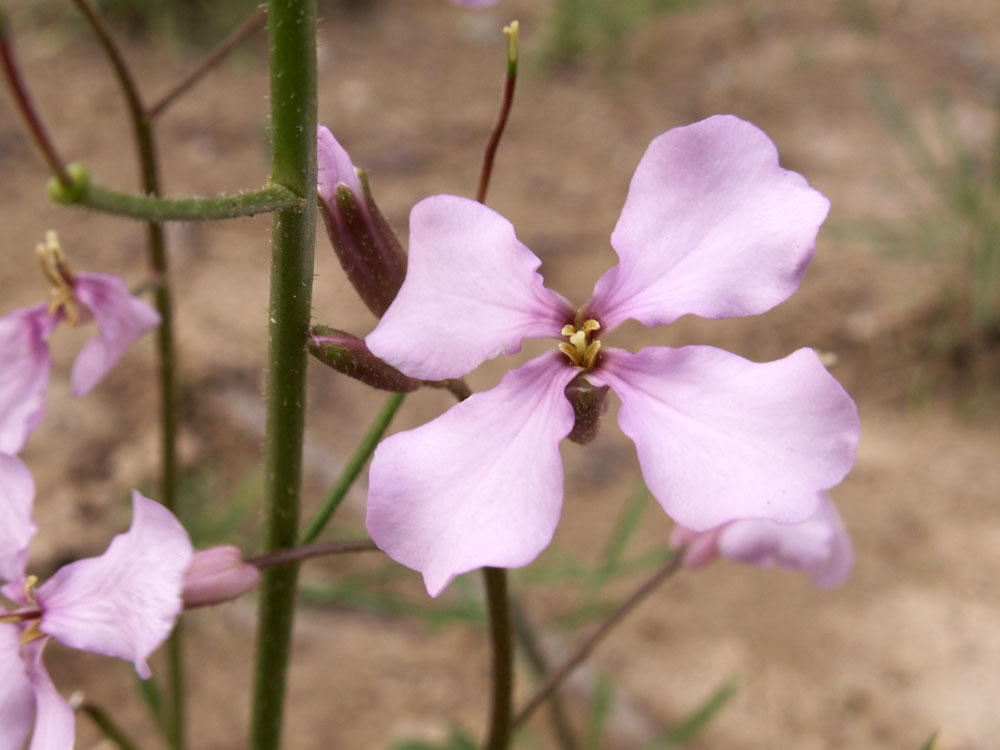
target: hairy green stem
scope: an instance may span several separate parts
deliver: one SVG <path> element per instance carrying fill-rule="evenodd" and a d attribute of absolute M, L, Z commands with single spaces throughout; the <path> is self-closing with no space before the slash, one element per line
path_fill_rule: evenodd
<path fill-rule="evenodd" d="M 272 551 L 295 545 L 298 535 L 305 401 L 307 343 L 310 323 L 316 212 L 316 0 L 268 0 L 268 32 L 270 47 L 270 91 L 272 138 L 272 182 L 305 199 L 301 205 L 280 210 L 273 217 L 267 386 L 267 413 L 265 443 L 265 550 Z M 265 569 L 261 586 L 250 741 L 252 750 L 276 750 L 280 747 L 298 565 L 292 564 Z"/>
<path fill-rule="evenodd" d="M 483 571 L 490 628 L 490 638 L 492 645 L 492 701 L 489 730 L 484 750 L 508 750 L 512 734 L 513 652 L 513 635 L 505 569 L 485 567 Z"/>
<path fill-rule="evenodd" d="M 155 222 L 176 221 L 211 221 L 249 216 L 302 206 L 303 200 L 284 187 L 273 185 L 254 191 L 210 197 L 166 198 L 153 194 L 135 195 L 118 192 L 89 182 L 80 165 L 70 165 L 70 172 L 74 179 L 73 186 L 67 188 L 55 180 L 50 182 L 48 190 L 50 198 L 59 204 L 79 206 L 107 213 Z"/>
<path fill-rule="evenodd" d="M 346 495 L 388 428 L 391 421 L 404 400 L 406 393 L 392 393 L 386 401 L 335 482 L 323 503 L 307 524 L 301 538 L 301 544 L 309 544 L 317 538 Z"/>

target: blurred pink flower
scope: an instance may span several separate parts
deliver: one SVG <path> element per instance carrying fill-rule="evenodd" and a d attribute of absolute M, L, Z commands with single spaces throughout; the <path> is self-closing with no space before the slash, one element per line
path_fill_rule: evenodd
<path fill-rule="evenodd" d="M 507 373 L 495 389 L 478 393 L 422 427 L 393 435 L 377 448 L 371 465 L 367 525 L 374 541 L 396 561 L 422 572 L 429 594 L 438 595 L 457 574 L 483 566 L 520 567 L 532 561 L 551 541 L 561 511 L 563 480 L 559 443 L 574 427 L 574 409 L 563 392 L 581 376 L 597 387 L 609 386 L 622 399 L 617 422 L 635 444 L 646 484 L 671 518 L 700 532 L 740 518 L 766 518 L 782 523 L 804 522 L 816 509 L 818 492 L 840 482 L 854 463 L 859 427 L 856 406 L 811 350 L 801 349 L 780 361 L 758 364 L 709 346 L 650 347 L 636 353 L 602 347 L 601 337 L 631 318 L 647 326 L 667 324 L 686 314 L 721 319 L 762 313 L 792 295 L 802 279 L 830 203 L 798 174 L 781 168 L 774 144 L 756 127 L 733 116 L 718 116 L 663 134 L 651 143 L 636 171 L 611 241 L 620 261 L 597 281 L 591 300 L 577 311 L 560 295 L 545 288 L 537 269 L 542 262 L 518 241 L 509 221 L 476 201 L 438 195 L 420 202 L 411 212 L 409 264 L 404 286 L 366 342 L 373 353 L 410 377 L 429 380 L 462 377 L 487 358 L 520 351 L 523 338 L 550 337 L 562 342 L 556 350 Z"/>
<path fill-rule="evenodd" d="M 43 268 L 53 285 L 52 302 L 14 310 L 0 319 L 0 449 L 1 453 L 18 454 L 41 420 L 46 406 L 46 392 L 51 366 L 47 338 L 61 321 L 67 320 L 76 325 L 93 318 L 97 322 L 98 332 L 79 352 L 71 372 L 71 387 L 74 395 L 83 396 L 104 377 L 137 338 L 161 323 L 158 313 L 146 303 L 130 294 L 122 278 L 104 273 L 72 273 L 62 256 L 54 237 L 50 236 L 48 245 L 39 245 L 39 252 L 55 251 L 55 255 L 42 258 Z"/>
<path fill-rule="evenodd" d="M 779 567 L 808 573 L 817 587 L 828 588 L 840 585 L 847 577 L 852 566 L 853 558 L 851 541 L 838 512 L 828 493 L 822 491 L 815 513 L 802 523 L 784 525 L 761 519 L 739 520 L 705 532 L 697 532 L 682 526 L 675 527 L 670 540 L 673 547 L 682 549 L 683 560 L 685 567 L 694 568 L 706 565 L 719 557 L 763 567 Z"/>
<path fill-rule="evenodd" d="M 498 0 L 450 0 L 453 4 L 461 6 L 478 7 L 485 7 L 496 3 Z"/>
<path fill-rule="evenodd" d="M 173 515 L 159 504 L 133 491 L 133 523 L 128 532 L 116 536 L 102 556 L 75 561 L 61 568 L 37 589 L 35 577 L 25 575 L 28 545 L 36 529 L 30 515 L 35 486 L 27 469 L 18 459 L 0 453 L 0 498 L 5 512 L 0 515 L 0 577 L 9 582 L 2 589 L 3 596 L 21 606 L 0 616 L 0 748 L 20 748 L 35 725 L 30 750 L 72 750 L 75 724 L 72 709 L 53 687 L 42 661 L 42 652 L 50 636 L 70 647 L 133 661 L 140 678 L 151 676 L 146 660 L 168 636 L 181 609 L 182 579 L 193 553 L 187 534 Z"/>

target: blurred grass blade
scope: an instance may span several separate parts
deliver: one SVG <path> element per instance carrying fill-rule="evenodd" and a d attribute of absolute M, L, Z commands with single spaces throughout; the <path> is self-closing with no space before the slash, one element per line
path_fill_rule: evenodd
<path fill-rule="evenodd" d="M 614 694 L 612 682 L 601 674 L 596 683 L 588 717 L 584 737 L 584 750 L 601 750 L 605 747 L 604 740 L 612 705 Z"/>
<path fill-rule="evenodd" d="M 650 495 L 644 483 L 640 480 L 631 496 L 624 505 L 613 530 L 606 544 L 604 553 L 588 582 L 587 596 L 592 599 L 607 581 L 614 576 L 621 564 L 627 546 L 638 526 Z"/>
<path fill-rule="evenodd" d="M 663 733 L 649 746 L 647 750 L 670 750 L 690 741 L 703 731 L 727 703 L 734 697 L 738 690 L 737 684 L 733 682 L 726 682 L 711 695 L 708 700 L 677 725 Z"/>
<path fill-rule="evenodd" d="M 162 705 L 162 695 L 155 677 L 152 676 L 148 679 L 144 680 L 138 677 L 133 669 L 129 669 L 136 682 L 140 694 L 146 707 L 153 718 L 157 726 L 166 734 L 166 728 Z"/>
<path fill-rule="evenodd" d="M 137 746 L 112 719 L 108 713 L 95 704 L 86 701 L 78 707 L 78 711 L 87 715 L 95 724 L 103 736 L 119 750 L 139 750 Z"/>
<path fill-rule="evenodd" d="M 921 750 L 933 750 L 936 746 L 939 733 L 938 731 L 935 731 L 927 741 L 922 745 Z"/>

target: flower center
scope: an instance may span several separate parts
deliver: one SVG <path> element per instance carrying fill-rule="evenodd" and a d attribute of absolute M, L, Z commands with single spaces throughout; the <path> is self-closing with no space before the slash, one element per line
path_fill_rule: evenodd
<path fill-rule="evenodd" d="M 67 320 L 74 326 L 80 323 L 79 303 L 75 296 L 73 289 L 74 275 L 66 257 L 59 243 L 56 233 L 50 230 L 46 234 L 46 242 L 36 245 L 36 255 L 43 274 L 52 286 L 51 297 L 48 307 L 48 313 L 54 316 L 61 308 L 64 312 Z"/>
<path fill-rule="evenodd" d="M 34 590 L 37 584 L 37 577 L 32 575 L 25 578 L 24 589 L 25 598 L 35 609 L 0 615 L 0 623 L 29 623 L 21 633 L 21 641 L 23 645 L 45 636 L 39 628 L 40 619 L 42 614 L 34 595 Z"/>
<path fill-rule="evenodd" d="M 574 365 L 588 371 L 593 368 L 601 345 L 600 341 L 591 339 L 591 334 L 600 328 L 599 321 L 592 319 L 588 319 L 578 328 L 570 323 L 563 327 L 560 334 L 568 339 L 569 343 L 560 343 L 557 348 L 567 356 Z"/>

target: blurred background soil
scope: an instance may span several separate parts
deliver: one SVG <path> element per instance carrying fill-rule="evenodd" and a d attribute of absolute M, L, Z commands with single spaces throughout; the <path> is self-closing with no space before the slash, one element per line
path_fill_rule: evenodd
<path fill-rule="evenodd" d="M 739 693 L 688 748 L 914 748 L 940 728 L 939 750 L 988 750 L 1000 747 L 1000 440 L 996 336 L 968 331 L 968 279 L 961 232 L 928 234 L 927 225 L 946 226 L 948 212 L 904 150 L 872 92 L 888 91 L 942 162 L 950 155 L 935 118 L 945 100 L 956 131 L 975 153 L 992 154 L 1000 67 L 1000 5 L 982 0 L 713 0 L 650 15 L 616 41 L 594 43 L 572 64 L 551 63 L 555 5 L 549 0 L 506 0 L 478 13 L 438 0 L 385 0 L 368 7 L 325 6 L 320 35 L 320 117 L 370 176 L 377 200 L 405 242 L 409 207 L 430 193 L 472 194 L 503 79 L 503 24 L 521 20 L 523 69 L 511 123 L 501 146 L 488 200 L 542 259 L 546 282 L 580 304 L 614 257 L 608 242 L 634 168 L 653 136 L 721 111 L 751 120 L 772 136 L 785 166 L 804 174 L 833 204 L 805 282 L 793 298 L 766 315 L 735 321 L 682 320 L 667 328 L 624 327 L 616 345 L 708 343 L 763 361 L 809 345 L 834 356 L 833 372 L 859 402 L 863 428 L 857 468 L 833 493 L 855 541 L 856 569 L 845 587 L 816 592 L 802 576 L 723 563 L 674 578 L 607 640 L 566 695 L 578 719 L 599 673 L 615 684 L 615 708 L 605 747 L 638 748 L 699 705 L 723 682 L 736 681 Z M 182 449 L 191 514 L 205 539 L 224 526 L 228 502 L 250 508 L 235 537 L 251 551 L 257 516 L 267 314 L 268 219 L 169 227 L 183 398 Z M 485 718 L 488 652 L 478 628 L 341 604 L 303 606 L 297 622 L 286 719 L 288 748 L 385 748 L 408 737 L 440 742 L 453 722 L 478 734 Z M 32 571 L 45 575 L 66 559 L 99 552 L 129 520 L 128 488 L 154 490 L 157 465 L 153 341 L 147 336 L 83 402 L 68 396 L 68 368 L 86 333 L 63 328 L 53 338 L 55 365 L 47 417 L 23 455 L 38 483 Z M 7 2 L 23 68 L 62 153 L 89 166 L 98 181 L 135 190 L 138 171 L 122 100 L 104 59 L 66 3 Z M 258 35 L 164 115 L 158 129 L 167 193 L 207 195 L 261 186 L 267 177 L 267 42 Z M 57 229 L 76 269 L 123 273 L 134 286 L 146 281 L 142 225 L 51 205 L 44 196 L 46 174 L 6 97 L 0 97 L 0 204 L 3 310 L 34 303 L 47 292 L 31 253 L 46 229 Z M 186 615 L 193 749 L 225 750 L 245 745 L 255 608 L 248 600 Z M 565 443 L 566 504 L 555 543 L 540 564 L 568 553 L 593 561 L 640 477 L 633 447 L 616 427 L 614 403 L 598 439 L 587 448 Z M 305 497 L 315 507 L 384 397 L 312 364 Z M 46 659 L 63 694 L 78 690 L 107 708 L 148 748 L 159 748 L 126 665 L 51 645 Z M 119 27 L 143 90 L 153 101 L 203 54 L 177 34 L 144 36 Z M 345 281 L 322 230 L 317 242 L 314 320 L 364 335 L 375 322 Z M 514 577 L 553 654 L 570 646 L 573 633 L 554 624 L 579 593 L 571 582 L 538 586 Z M 307 584 L 329 585 L 385 564 L 373 555 L 309 563 L 302 572 Z M 427 391 L 408 398 L 393 429 L 415 427 L 451 405 L 446 393 Z M 364 482 L 358 483 L 328 537 L 363 534 Z M 650 503 L 633 543 L 638 550 L 664 545 L 671 523 Z M 416 603 L 426 599 L 418 575 L 407 572 L 388 585 Z M 476 389 L 491 387 L 511 361 L 486 364 L 470 378 Z M 79 719 L 78 748 L 106 747 L 87 720 Z M 632 576 L 612 588 L 622 596 L 640 579 Z M 518 695 L 527 696 L 531 682 L 522 669 Z M 546 737 L 544 713 L 533 724 Z"/>

